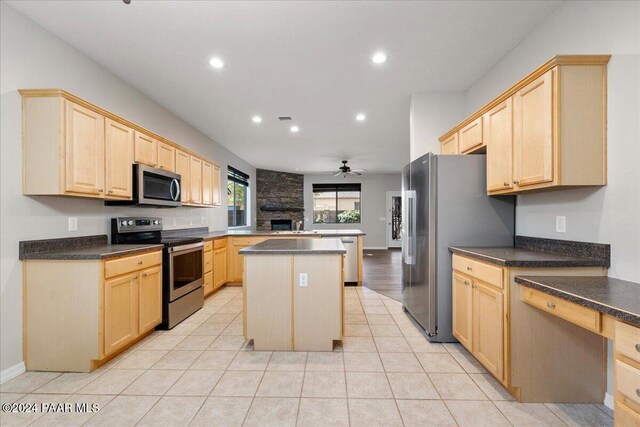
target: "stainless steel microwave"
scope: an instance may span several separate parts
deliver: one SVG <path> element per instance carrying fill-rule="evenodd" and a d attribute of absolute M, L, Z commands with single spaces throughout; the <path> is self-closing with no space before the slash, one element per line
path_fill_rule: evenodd
<path fill-rule="evenodd" d="M 178 207 L 182 205 L 181 200 L 181 176 L 177 174 L 160 169 L 138 164 L 133 164 L 133 183 L 132 200 L 113 200 L 105 201 L 105 205 L 132 205 L 152 207 Z"/>

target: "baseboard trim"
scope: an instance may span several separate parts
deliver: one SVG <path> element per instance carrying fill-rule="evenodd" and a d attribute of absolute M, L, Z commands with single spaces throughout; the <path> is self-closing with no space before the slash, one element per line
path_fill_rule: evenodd
<path fill-rule="evenodd" d="M 24 362 L 21 362 L 0 372 L 0 385 L 16 377 L 25 372 L 26 372 L 26 368 Z"/>
<path fill-rule="evenodd" d="M 609 408 L 613 410 L 614 408 L 614 399 L 613 395 L 609 394 L 610 393 L 605 393 L 604 405 Z"/>

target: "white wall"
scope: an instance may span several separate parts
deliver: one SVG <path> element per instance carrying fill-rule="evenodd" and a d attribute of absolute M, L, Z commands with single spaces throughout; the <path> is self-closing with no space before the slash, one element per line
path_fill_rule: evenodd
<path fill-rule="evenodd" d="M 401 191 L 401 174 L 397 174 L 366 174 L 361 176 L 335 177 L 331 175 L 319 175 L 305 174 L 304 182 L 305 229 L 360 229 L 365 232 L 364 243 L 365 248 L 386 248 L 386 191 Z M 321 183 L 361 183 L 361 224 L 313 224 L 313 196 L 312 185 Z"/>
<path fill-rule="evenodd" d="M 412 94 L 410 110 L 410 153 L 411 161 L 429 152 L 440 153 L 440 143 L 438 139 L 441 135 L 461 121 L 464 117 L 465 92 L 422 92 Z"/>
<path fill-rule="evenodd" d="M 170 210 L 106 207 L 98 200 L 48 197 L 29 197 L 21 195 L 21 101 L 17 88 L 62 88 L 220 163 L 225 174 L 228 163 L 252 175 L 252 185 L 255 189 L 255 168 L 243 161 L 89 59 L 4 3 L 1 3 L 0 63 L 1 183 L 0 207 L 1 263 L 0 371 L 22 362 L 22 283 L 21 265 L 18 259 L 18 241 L 23 240 L 102 234 L 109 234 L 109 221 L 110 217 L 131 215 L 162 216 L 167 224 L 173 227 L 206 226 L 213 230 L 227 229 L 226 207 L 208 209 L 182 208 Z M 68 216 L 78 217 L 78 232 L 67 232 Z M 58 179 L 44 176 L 41 179 Z"/>

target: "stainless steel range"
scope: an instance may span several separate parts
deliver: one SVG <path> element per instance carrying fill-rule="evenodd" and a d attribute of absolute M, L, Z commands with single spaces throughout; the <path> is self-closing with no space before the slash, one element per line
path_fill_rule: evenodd
<path fill-rule="evenodd" d="M 173 231 L 171 237 L 163 236 L 162 218 L 138 217 L 120 217 L 111 219 L 111 244 L 163 244 L 163 323 L 159 326 L 164 329 L 171 329 L 195 312 L 203 307 L 204 297 L 203 282 L 203 264 L 204 244 L 202 238 L 190 236 L 179 237 Z"/>

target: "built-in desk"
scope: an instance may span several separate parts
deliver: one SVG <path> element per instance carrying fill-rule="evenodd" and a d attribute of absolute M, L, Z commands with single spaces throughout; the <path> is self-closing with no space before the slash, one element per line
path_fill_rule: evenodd
<path fill-rule="evenodd" d="M 606 277 L 593 277 L 571 276 L 567 277 L 547 276 L 519 276 L 514 279 L 520 286 L 520 300 L 552 316 L 557 316 L 569 322 L 614 341 L 615 403 L 615 425 L 620 426 L 640 426 L 640 284 Z"/>

